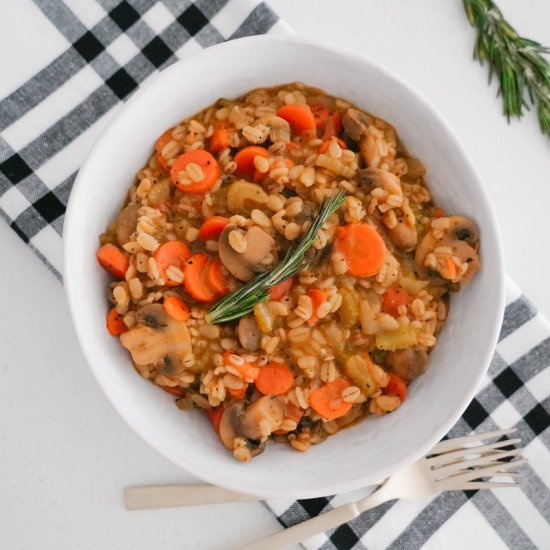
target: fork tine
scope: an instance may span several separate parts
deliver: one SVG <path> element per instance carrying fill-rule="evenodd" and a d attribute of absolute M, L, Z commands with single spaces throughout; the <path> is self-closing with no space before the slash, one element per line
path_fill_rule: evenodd
<path fill-rule="evenodd" d="M 451 487 L 456 488 L 462 487 L 463 482 L 468 482 L 480 478 L 487 477 L 506 476 L 506 470 L 518 466 L 527 462 L 526 458 L 517 461 L 505 462 L 497 466 L 484 467 L 467 471 L 451 477 L 439 480 L 436 482 L 444 484 L 446 490 L 450 489 Z"/>
<path fill-rule="evenodd" d="M 449 439 L 441 442 L 434 446 L 434 447 L 430 453 L 438 454 L 453 450 L 460 446 L 469 444 L 470 443 L 503 436 L 516 431 L 516 428 L 510 428 L 506 429 L 480 434 L 471 434 L 473 435 L 457 438 Z"/>
<path fill-rule="evenodd" d="M 517 487 L 519 483 L 511 482 L 467 482 L 462 485 L 461 488 L 463 490 L 491 489 L 501 488 L 508 487 Z"/>
<path fill-rule="evenodd" d="M 432 457 L 427 459 L 431 466 L 436 466 L 446 464 L 450 462 L 454 459 L 459 459 L 462 457 L 473 454 L 486 454 L 487 451 L 496 450 L 502 447 L 518 444 L 521 440 L 517 438 L 500 441 L 488 444 L 469 447 L 464 447 L 453 450 L 449 452 Z M 450 442 L 455 440 L 449 440 Z"/>
<path fill-rule="evenodd" d="M 522 453 L 522 449 L 513 449 L 515 450 L 474 458 L 468 460 L 464 460 L 452 463 L 453 464 L 443 465 L 434 469 L 434 473 L 442 478 L 447 476 L 448 474 L 474 466 L 478 466 L 483 465 L 487 466 L 500 464 L 498 459 L 502 459 L 519 455 Z"/>

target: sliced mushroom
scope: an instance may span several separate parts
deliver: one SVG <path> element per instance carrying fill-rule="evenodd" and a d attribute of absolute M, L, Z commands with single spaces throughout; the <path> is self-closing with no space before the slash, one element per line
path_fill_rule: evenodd
<path fill-rule="evenodd" d="M 388 192 L 388 194 L 403 195 L 403 191 L 401 187 L 399 178 L 394 174 L 388 171 L 376 168 L 367 168 L 357 171 L 357 181 L 358 185 L 365 188 L 366 190 L 371 191 L 373 187 L 378 187 Z"/>
<path fill-rule="evenodd" d="M 406 381 L 410 381 L 424 373 L 428 366 L 428 353 L 423 349 L 411 348 L 387 352 L 386 364 L 389 369 Z"/>
<path fill-rule="evenodd" d="M 232 451 L 236 449 L 236 444 L 240 440 L 245 442 L 248 453 L 238 455 L 239 458 L 244 459 L 260 454 L 265 449 L 265 442 L 271 433 L 279 428 L 283 422 L 284 412 L 282 404 L 273 397 L 265 396 L 246 407 L 244 401 L 238 401 L 226 409 L 220 421 L 220 437 L 225 447 Z"/>
<path fill-rule="evenodd" d="M 477 251 L 479 247 L 479 234 L 476 224 L 468 218 L 463 216 L 451 216 L 447 218 L 438 218 L 436 227 L 431 227 L 417 247 L 415 258 L 416 270 L 420 277 L 425 278 L 431 275 L 438 276 L 458 283 L 467 284 L 480 267 L 479 257 Z M 457 272 L 454 278 L 448 270 L 448 261 L 452 257 L 458 257 L 464 265 L 468 263 L 468 267 L 464 273 Z"/>
<path fill-rule="evenodd" d="M 239 215 L 249 216 L 253 209 L 262 208 L 268 200 L 268 196 L 265 192 L 259 185 L 242 180 L 237 180 L 227 187 L 226 199 L 227 207 L 229 211 Z"/>
<path fill-rule="evenodd" d="M 273 432 L 277 430 L 283 422 L 284 414 L 284 410 L 283 406 L 276 398 L 269 396 L 263 396 L 245 409 L 241 419 L 241 432 L 246 438 L 256 440 L 266 438 Z"/>
<path fill-rule="evenodd" d="M 342 124 L 346 135 L 351 139 L 358 142 L 361 136 L 368 126 L 368 122 L 367 115 L 357 109 L 349 108 L 342 118 Z"/>
<path fill-rule="evenodd" d="M 244 252 L 240 253 L 234 250 L 229 243 L 229 234 L 237 227 L 232 224 L 228 224 L 224 229 L 220 235 L 219 242 L 219 255 L 223 264 L 230 273 L 238 279 L 242 281 L 249 281 L 256 274 L 259 264 L 269 253 L 274 253 L 276 244 L 274 238 L 258 226 L 251 227 L 245 234 L 246 243 L 246 248 Z"/>
<path fill-rule="evenodd" d="M 407 251 L 407 250 L 411 250 L 416 247 L 418 240 L 418 234 L 415 222 L 410 222 L 408 217 L 403 214 L 402 210 L 397 209 L 395 210 L 397 221 L 397 225 L 392 228 L 387 228 L 388 235 L 397 248 Z"/>
<path fill-rule="evenodd" d="M 136 230 L 138 218 L 138 214 L 140 207 L 138 204 L 131 204 L 122 209 L 117 218 L 116 223 L 116 236 L 119 246 L 122 246 L 131 240 L 131 236 Z"/>
<path fill-rule="evenodd" d="M 249 315 L 241 318 L 237 328 L 237 333 L 242 347 L 249 351 L 257 351 L 260 347 L 260 343 L 262 335 L 253 315 Z"/>
<path fill-rule="evenodd" d="M 143 307 L 136 314 L 137 324 L 125 333 L 121 334 L 120 339 L 123 346 L 130 351 L 134 363 L 138 366 L 151 366 L 164 376 L 176 376 L 186 371 L 185 359 L 191 352 L 191 343 L 189 331 L 185 324 L 174 319 L 167 314 L 165 308 L 160 304 L 151 304 Z"/>
<path fill-rule="evenodd" d="M 262 117 L 254 124 L 263 125 L 269 128 L 269 137 L 273 143 L 281 141 L 289 143 L 291 137 L 290 124 L 284 119 L 275 115 L 267 115 L 269 116 Z"/>

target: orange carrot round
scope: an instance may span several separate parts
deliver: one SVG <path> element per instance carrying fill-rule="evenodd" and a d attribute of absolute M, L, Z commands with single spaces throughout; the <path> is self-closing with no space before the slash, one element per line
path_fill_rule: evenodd
<path fill-rule="evenodd" d="M 341 395 L 343 390 L 349 387 L 350 383 L 345 378 L 338 378 L 331 382 L 327 383 L 311 393 L 309 400 L 311 407 L 322 417 L 330 420 L 338 418 L 345 415 L 352 408 L 352 403 L 343 401 Z"/>
<path fill-rule="evenodd" d="M 221 261 L 214 258 L 206 268 L 205 279 L 206 284 L 211 290 L 215 292 L 218 298 L 221 298 L 229 293 L 229 289 L 227 285 L 226 278 L 222 271 Z"/>
<path fill-rule="evenodd" d="M 305 411 L 289 402 L 284 405 L 284 418 L 294 420 L 298 424 L 303 416 Z M 273 433 L 278 434 L 284 434 L 294 430 L 290 429 L 280 429 L 273 432 Z"/>
<path fill-rule="evenodd" d="M 221 150 L 230 146 L 230 142 L 231 130 L 227 125 L 223 123 L 218 123 L 215 127 L 209 141 L 209 150 L 214 153 L 220 152 Z"/>
<path fill-rule="evenodd" d="M 446 279 L 451 280 L 455 279 L 457 271 L 456 266 L 450 257 L 446 257 L 445 260 L 445 264 L 446 266 L 444 270 L 440 273 L 442 277 Z"/>
<path fill-rule="evenodd" d="M 270 300 L 279 300 L 289 293 L 293 286 L 294 282 L 294 278 L 291 277 L 275 285 L 269 289 Z"/>
<path fill-rule="evenodd" d="M 292 387 L 294 380 L 293 375 L 289 367 L 286 363 L 278 362 L 272 362 L 260 368 L 258 376 L 255 381 L 256 388 L 265 395 L 282 395 L 287 393 Z"/>
<path fill-rule="evenodd" d="M 259 374 L 260 370 L 259 368 L 246 361 L 239 356 L 230 352 L 226 352 L 223 354 L 223 358 L 226 365 L 231 367 L 237 370 L 243 378 L 252 380 L 256 380 Z"/>
<path fill-rule="evenodd" d="M 386 247 L 382 238 L 376 230 L 372 226 L 362 223 L 352 223 L 338 228 L 335 244 L 335 248 L 343 255 L 347 264 L 349 274 L 358 277 L 365 277 L 372 276 L 379 272 L 384 264 L 386 257 Z"/>
<path fill-rule="evenodd" d="M 328 106 L 323 103 L 320 102 L 316 103 L 309 104 L 314 117 L 317 128 L 321 128 L 325 125 L 330 113 Z"/>
<path fill-rule="evenodd" d="M 188 307 L 183 300 L 176 296 L 168 296 L 163 300 L 163 305 L 167 313 L 175 320 L 183 322 L 187 320 L 190 316 L 190 312 Z"/>
<path fill-rule="evenodd" d="M 162 151 L 164 148 L 172 138 L 172 134 L 173 128 L 170 128 L 161 135 L 158 139 L 155 146 L 157 158 L 158 163 L 164 172 L 169 173 L 170 169 L 167 163 L 167 159 L 162 155 Z"/>
<path fill-rule="evenodd" d="M 236 172 L 239 176 L 246 177 L 253 176 L 255 171 L 254 158 L 257 156 L 268 158 L 270 153 L 264 147 L 256 146 L 248 146 L 239 151 L 235 156 L 234 160 L 237 166 Z"/>
<path fill-rule="evenodd" d="M 123 316 L 117 313 L 116 309 L 114 306 L 108 313 L 106 319 L 106 324 L 108 332 L 113 336 L 117 336 L 129 330 L 123 320 Z"/>
<path fill-rule="evenodd" d="M 180 283 L 173 281 L 167 276 L 166 271 L 170 266 L 174 266 L 183 271 L 186 261 L 191 257 L 191 252 L 187 246 L 180 241 L 172 240 L 164 243 L 157 249 L 154 255 L 154 259 L 161 278 L 164 279 L 166 285 L 171 286 L 176 286 L 182 283 Z"/>
<path fill-rule="evenodd" d="M 390 374 L 390 379 L 386 387 L 383 389 L 383 393 L 387 395 L 393 395 L 398 396 L 402 403 L 406 396 L 407 391 L 407 387 L 405 383 L 402 378 L 395 374 Z"/>
<path fill-rule="evenodd" d="M 129 261 L 126 255 L 118 248 L 112 244 L 105 244 L 98 249 L 96 256 L 102 267 L 107 270 L 110 274 L 119 279 L 124 279 L 127 270 L 129 266 Z"/>
<path fill-rule="evenodd" d="M 326 153 L 332 141 L 332 139 L 328 139 L 322 143 L 319 149 L 319 153 L 322 154 Z M 336 142 L 340 145 L 341 149 L 347 149 L 347 146 L 345 142 L 341 139 L 340 138 L 336 138 Z"/>
<path fill-rule="evenodd" d="M 184 285 L 187 292 L 195 299 L 200 302 L 206 303 L 213 302 L 216 298 L 216 294 L 205 282 L 206 268 L 211 260 L 206 254 L 198 253 L 190 257 L 185 265 L 184 272 Z"/>
<path fill-rule="evenodd" d="M 228 219 L 224 217 L 220 216 L 213 216 L 206 218 L 199 230 L 199 236 L 203 241 L 210 240 L 214 240 L 218 239 L 225 226 L 228 224 Z"/>
<path fill-rule="evenodd" d="M 412 302 L 412 298 L 406 291 L 392 287 L 390 287 L 385 293 L 383 297 L 382 306 L 383 311 L 395 317 L 399 316 L 398 308 L 403 305 L 407 305 Z"/>
<path fill-rule="evenodd" d="M 246 395 L 248 385 L 244 384 L 242 388 L 238 389 L 234 389 L 228 388 L 227 390 L 229 394 L 233 397 L 237 399 L 243 399 Z"/>
<path fill-rule="evenodd" d="M 313 305 L 313 311 L 312 315 L 308 321 L 308 325 L 312 326 L 316 323 L 318 319 L 317 312 L 319 306 L 327 301 L 327 297 L 326 293 L 322 290 L 318 289 L 309 289 L 306 294 L 311 298 Z"/>
<path fill-rule="evenodd" d="M 341 129 L 342 125 L 341 121 L 341 117 L 339 113 L 335 111 L 327 120 L 323 132 L 322 139 L 326 140 L 331 138 L 337 136 Z"/>
<path fill-rule="evenodd" d="M 316 132 L 316 124 L 314 115 L 309 106 L 305 104 L 296 103 L 294 104 L 284 105 L 277 110 L 277 115 L 287 121 L 294 132 L 300 134 L 307 131 Z"/>
<path fill-rule="evenodd" d="M 216 182 L 220 176 L 220 168 L 216 159 L 208 152 L 202 149 L 195 149 L 187 152 L 178 157 L 172 166 L 170 174 L 173 182 L 179 190 L 185 193 L 203 193 L 209 190 Z M 198 181 L 193 180 L 194 171 L 185 171 L 187 183 L 180 182 L 179 175 L 192 163 L 199 166 L 203 177 Z"/>
<path fill-rule="evenodd" d="M 219 428 L 222 417 L 225 410 L 222 404 L 214 408 L 206 409 L 206 413 L 215 431 L 219 434 Z"/>
<path fill-rule="evenodd" d="M 183 389 L 177 386 L 160 386 L 162 389 L 168 393 L 177 397 L 181 397 L 185 394 L 184 393 Z"/>

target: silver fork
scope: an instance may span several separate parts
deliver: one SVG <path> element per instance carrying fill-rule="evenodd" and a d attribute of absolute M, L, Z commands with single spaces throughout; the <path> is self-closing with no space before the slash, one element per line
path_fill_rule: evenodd
<path fill-rule="evenodd" d="M 280 549 L 300 542 L 323 531 L 334 528 L 357 517 L 362 513 L 385 502 L 396 499 L 417 500 L 448 490 L 490 489 L 517 486 L 516 481 L 483 481 L 479 478 L 507 477 L 513 480 L 520 476 L 519 472 L 510 470 L 525 463 L 526 459 L 519 458 L 523 450 L 517 449 L 508 451 L 501 449 L 521 442 L 519 438 L 510 439 L 489 443 L 483 442 L 515 432 L 515 428 L 451 439 L 439 443 L 430 452 L 415 463 L 391 476 L 385 480 L 379 489 L 364 499 L 343 505 L 321 515 L 281 531 L 240 547 L 235 550 L 271 550 Z"/>

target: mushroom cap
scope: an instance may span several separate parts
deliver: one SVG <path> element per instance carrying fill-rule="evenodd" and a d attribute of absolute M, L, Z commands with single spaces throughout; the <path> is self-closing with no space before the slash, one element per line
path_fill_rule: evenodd
<path fill-rule="evenodd" d="M 136 365 L 152 365 L 162 374 L 166 376 L 176 376 L 184 372 L 186 368 L 184 360 L 191 351 L 191 341 L 189 331 L 185 323 L 177 321 L 168 315 L 164 307 L 160 304 L 150 304 L 141 308 L 136 315 L 137 324 L 126 332 L 120 335 L 120 339 L 123 346 L 130 351 L 133 360 Z"/>
<path fill-rule="evenodd" d="M 275 250 L 276 242 L 266 231 L 257 226 L 253 226 L 245 233 L 245 239 L 247 243 L 245 252 L 239 253 L 232 248 L 229 242 L 229 234 L 237 227 L 232 224 L 228 224 L 224 229 L 220 235 L 219 242 L 219 253 L 220 259 L 226 269 L 234 276 L 241 281 L 245 282 L 251 280 L 257 272 L 257 266 L 267 255 Z"/>
<path fill-rule="evenodd" d="M 136 230 L 140 205 L 136 204 L 130 204 L 120 211 L 116 221 L 116 235 L 117 243 L 121 246 L 130 241 L 132 235 Z"/>
<path fill-rule="evenodd" d="M 387 352 L 386 359 L 386 364 L 390 370 L 405 380 L 410 381 L 422 374 L 427 369 L 428 363 L 428 355 L 425 349 L 417 348 L 408 348 L 399 350 Z"/>
<path fill-rule="evenodd" d="M 421 278 L 428 278 L 428 271 L 424 263 L 427 255 L 437 247 L 447 247 L 451 249 L 454 255 L 458 257 L 464 262 L 468 262 L 470 265 L 467 271 L 462 277 L 460 283 L 467 284 L 475 272 L 479 271 L 480 265 L 477 249 L 479 242 L 479 232 L 476 224 L 470 219 L 464 216 L 457 215 L 446 218 L 446 225 L 442 230 L 442 234 L 440 238 L 435 238 L 433 228 L 428 231 L 416 249 L 415 258 L 416 271 Z"/>
<path fill-rule="evenodd" d="M 237 330 L 238 337 L 242 347 L 249 351 L 257 351 L 260 347 L 260 345 L 262 334 L 253 315 L 248 315 L 241 318 L 238 325 Z"/>

